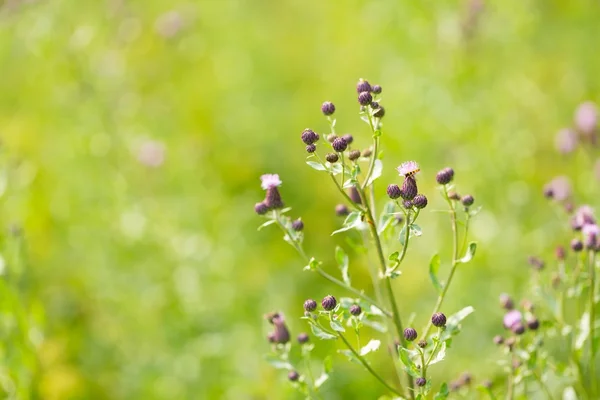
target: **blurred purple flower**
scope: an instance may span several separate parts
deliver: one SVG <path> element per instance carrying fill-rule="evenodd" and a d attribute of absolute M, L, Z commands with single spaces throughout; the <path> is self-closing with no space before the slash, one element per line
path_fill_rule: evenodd
<path fill-rule="evenodd" d="M 570 180 L 565 176 L 560 176 L 555 178 L 547 184 L 544 188 L 544 192 L 547 197 L 551 197 L 560 202 L 566 200 L 570 197 L 571 193 L 571 187 Z"/>
<path fill-rule="evenodd" d="M 596 105 L 592 102 L 588 101 L 580 104 L 576 110 L 574 119 L 576 128 L 583 134 L 587 136 L 594 134 L 596 130 L 598 122 L 598 111 Z"/>
<path fill-rule="evenodd" d="M 598 240 L 600 237 L 600 228 L 595 224 L 585 224 L 582 228 L 582 232 L 584 245 L 588 248 L 592 249 L 596 248 L 598 244 Z"/>
<path fill-rule="evenodd" d="M 557 150 L 562 154 L 567 154 L 572 152 L 576 149 L 578 142 L 578 138 L 577 133 L 573 130 L 569 128 L 566 128 L 559 131 L 556 136 L 555 141 L 555 145 Z"/>
<path fill-rule="evenodd" d="M 165 157 L 165 148 L 163 143 L 158 141 L 151 140 L 147 140 L 140 145 L 137 155 L 138 161 L 142 164 L 146 166 L 155 168 L 160 166 L 164 163 Z"/>
<path fill-rule="evenodd" d="M 260 177 L 261 181 L 261 186 L 263 190 L 267 190 L 267 189 L 280 186 L 283 183 L 280 179 L 278 174 L 265 174 Z"/>
<path fill-rule="evenodd" d="M 582 229 L 586 225 L 592 225 L 596 223 L 596 220 L 594 214 L 594 210 L 588 205 L 581 205 L 576 211 L 573 217 L 572 221 L 572 225 L 573 229 L 578 230 Z"/>
<path fill-rule="evenodd" d="M 506 329 L 510 329 L 514 326 L 521 323 L 522 321 L 522 315 L 520 311 L 516 310 L 511 310 L 505 314 L 503 320 L 503 324 Z"/>
<path fill-rule="evenodd" d="M 418 164 L 414 161 L 409 161 L 402 163 L 397 169 L 398 173 L 402 176 L 410 176 L 415 174 L 420 171 L 420 168 Z"/>

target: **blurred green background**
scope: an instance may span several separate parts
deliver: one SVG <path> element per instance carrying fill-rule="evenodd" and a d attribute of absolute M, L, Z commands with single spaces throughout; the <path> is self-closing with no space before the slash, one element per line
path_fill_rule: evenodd
<path fill-rule="evenodd" d="M 325 99 L 336 103 L 339 132 L 352 132 L 360 148 L 371 142 L 367 128 L 358 118 L 355 85 L 360 76 L 382 86 L 386 111 L 383 142 L 385 173 L 377 183 L 383 205 L 385 185 L 399 181 L 393 167 L 410 158 L 421 163 L 420 190 L 430 197 L 429 211 L 444 207 L 433 182 L 437 169 L 453 165 L 459 192 L 472 193 L 483 210 L 473 225 L 473 237 L 480 243 L 476 259 L 459 272 L 443 310 L 450 314 L 471 303 L 476 308 L 445 362 L 432 370 L 437 379 L 451 379 L 464 370 L 475 371 L 475 379 L 493 378 L 499 369 L 491 362 L 497 355 L 490 338 L 501 331 L 497 296 L 504 291 L 519 297 L 528 282 L 527 254 L 538 254 L 549 260 L 554 246 L 569 239 L 556 212 L 541 196 L 542 185 L 557 174 L 574 174 L 578 201 L 591 201 L 596 192 L 589 159 L 560 157 L 554 150 L 554 133 L 572 123 L 574 108 L 584 100 L 600 101 L 600 4 L 592 0 L 420 1 L 232 1 L 3 1 L 0 13 L 0 92 L 2 259 L 0 388 L 8 398 L 98 399 L 265 399 L 295 398 L 284 374 L 265 363 L 261 355 L 267 351 L 265 312 L 283 310 L 294 335 L 307 328 L 299 319 L 304 298 L 346 294 L 307 271 L 276 229 L 255 230 L 261 222 L 252 209 L 263 196 L 258 177 L 264 173 L 280 173 L 284 201 L 305 221 L 307 252 L 325 261 L 327 270 L 334 274 L 333 247 L 345 244 L 344 236 L 329 237 L 341 222 L 332 212 L 340 200 L 327 177 L 307 167 L 300 133 L 306 126 L 323 133 L 328 127 L 318 108 Z M 436 299 L 426 271 L 430 257 L 440 250 L 444 277 L 449 263 L 449 225 L 446 214 L 426 212 L 419 219 L 425 235 L 415 241 L 395 286 L 404 318 L 417 311 L 416 326 L 423 326 Z M 359 368 L 336 355 L 334 376 L 323 389 L 327 399 L 374 398 L 385 392 Z M 368 282 L 364 255 L 350 261 L 355 282 Z M 383 348 L 373 364 L 386 376 L 394 374 Z M 320 342 L 316 352 L 325 353 L 331 344 Z"/>

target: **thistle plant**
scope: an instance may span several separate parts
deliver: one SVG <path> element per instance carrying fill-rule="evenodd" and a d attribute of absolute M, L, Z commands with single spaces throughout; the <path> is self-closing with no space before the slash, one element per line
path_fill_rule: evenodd
<path fill-rule="evenodd" d="M 335 248 L 334 254 L 340 277 L 335 276 L 324 262 L 314 257 L 303 245 L 304 235 L 310 233 L 310 223 L 305 228 L 303 220 L 290 216 L 291 210 L 280 190 L 282 179 L 276 174 L 266 174 L 261 177 L 261 187 L 266 191 L 264 200 L 255 205 L 255 212 L 266 220 L 258 229 L 273 225 L 282 230 L 285 240 L 295 249 L 302 260 L 305 271 L 315 273 L 333 284 L 330 294 L 324 293 L 322 299 L 307 299 L 304 303 L 304 320 L 312 335 L 302 333 L 294 344 L 281 312 L 269 313 L 266 318 L 273 328 L 267 337 L 273 348 L 266 358 L 274 367 L 288 371 L 288 381 L 308 398 L 322 398 L 321 387 L 328 380 L 335 358 L 330 355 L 324 359 L 320 373 L 314 373 L 310 355 L 318 339 L 336 341 L 340 348 L 338 352 L 364 369 L 380 386 L 382 393 L 403 399 L 447 398 L 450 389 L 446 382 L 433 382 L 429 371 L 444 359 L 454 337 L 460 332 L 462 320 L 475 310 L 469 305 L 447 316 L 444 301 L 461 265 L 472 261 L 477 243 L 468 241 L 469 223 L 479 210 L 472 195 L 459 195 L 454 184 L 454 170 L 446 166 L 435 175 L 441 196 L 448 207 L 443 214 L 449 215 L 452 244 L 451 255 L 433 255 L 429 267 L 429 275 L 437 294 L 437 300 L 430 315 L 408 318 L 412 311 L 399 308 L 395 290 L 402 290 L 401 273 L 411 242 L 424 234 L 417 222 L 420 214 L 428 208 L 429 198 L 418 190 L 420 166 L 416 161 L 395 160 L 398 181 L 383 185 L 378 184 L 383 170 L 381 138 L 384 134 L 383 121 L 386 112 L 382 102 L 382 87 L 361 79 L 356 86 L 359 116 L 368 128 L 361 136 L 370 138 L 370 147 L 360 149 L 357 145 L 359 135 L 339 134 L 336 130 L 335 105 L 325 101 L 320 109 L 327 122 L 327 130 L 319 133 L 309 128 L 303 130 L 300 136 L 307 154 L 306 164 L 321 174 L 323 183 L 330 182 L 339 194 L 340 202 L 335 208 L 335 214 L 345 219 L 333 235 L 354 233 L 362 239 L 364 248 L 375 255 L 373 265 L 359 265 L 356 255 L 339 246 Z M 391 357 L 390 366 L 374 365 L 369 356 L 380 349 L 383 340 L 387 341 Z M 351 278 L 351 268 L 367 268 L 371 277 L 371 287 L 359 287 Z M 380 371 L 391 368 L 396 372 L 396 380 L 387 381 Z M 449 264 L 449 273 L 445 280 L 440 279 L 439 272 L 442 262 Z M 426 165 L 427 171 L 437 167 Z M 370 336 L 365 344 L 362 336 Z"/>

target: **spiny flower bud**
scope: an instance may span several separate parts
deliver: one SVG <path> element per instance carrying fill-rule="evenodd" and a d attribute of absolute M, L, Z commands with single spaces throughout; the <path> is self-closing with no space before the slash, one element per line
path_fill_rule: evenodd
<path fill-rule="evenodd" d="M 382 91 L 382 87 L 379 85 L 373 85 L 371 89 L 371 92 L 374 94 L 380 94 Z"/>
<path fill-rule="evenodd" d="M 342 137 L 346 142 L 348 145 L 352 143 L 353 141 L 353 136 L 350 134 L 344 134 Z"/>
<path fill-rule="evenodd" d="M 474 203 L 474 199 L 472 195 L 466 195 L 461 198 L 461 202 L 465 207 L 469 207 L 470 206 Z"/>
<path fill-rule="evenodd" d="M 348 191 L 349 196 L 352 201 L 357 204 L 362 204 L 362 201 L 359 193 L 357 188 L 354 186 L 352 186 Z"/>
<path fill-rule="evenodd" d="M 316 310 L 317 306 L 317 304 L 315 300 L 311 299 L 307 299 L 304 303 L 304 307 L 305 311 L 310 312 L 312 312 Z"/>
<path fill-rule="evenodd" d="M 405 200 L 411 200 L 417 195 L 418 191 L 416 181 L 413 176 L 406 176 L 402 185 L 401 194 L 402 198 Z"/>
<path fill-rule="evenodd" d="M 306 151 L 309 153 L 314 153 L 316 150 L 316 146 L 315 144 L 311 144 L 306 146 Z"/>
<path fill-rule="evenodd" d="M 390 184 L 387 188 L 387 192 L 388 196 L 392 199 L 396 199 L 400 197 L 402 193 L 400 188 L 398 185 L 394 184 Z"/>
<path fill-rule="evenodd" d="M 332 133 L 331 133 L 327 135 L 327 140 L 329 143 L 333 143 L 338 137 L 336 134 Z"/>
<path fill-rule="evenodd" d="M 370 105 L 373 110 L 374 110 L 378 109 L 380 106 L 378 102 L 374 101 Z"/>
<path fill-rule="evenodd" d="M 277 187 L 269 187 L 266 192 L 266 196 L 264 202 L 270 210 L 271 209 L 280 209 L 284 207 L 284 205 Z"/>
<path fill-rule="evenodd" d="M 269 332 L 267 336 L 267 339 L 269 343 L 275 343 L 276 339 L 275 334 L 275 332 Z"/>
<path fill-rule="evenodd" d="M 335 107 L 333 103 L 327 101 L 323 103 L 321 107 L 321 110 L 325 116 L 329 116 L 335 113 Z"/>
<path fill-rule="evenodd" d="M 372 149 L 370 148 L 366 148 L 368 149 L 364 149 L 362 153 L 362 157 L 370 157 L 372 154 Z"/>
<path fill-rule="evenodd" d="M 379 106 L 373 114 L 374 117 L 379 118 L 383 118 L 385 114 L 385 110 L 383 106 Z"/>
<path fill-rule="evenodd" d="M 360 150 L 353 150 L 349 152 L 348 158 L 352 161 L 354 161 L 360 158 L 361 153 Z"/>
<path fill-rule="evenodd" d="M 434 314 L 433 315 L 431 319 L 433 325 L 437 327 L 442 327 L 446 325 L 446 316 L 442 313 L 439 312 Z"/>
<path fill-rule="evenodd" d="M 408 200 L 404 200 L 402 204 L 403 204 L 404 208 L 409 209 L 413 207 L 413 205 L 412 201 Z"/>
<path fill-rule="evenodd" d="M 347 147 L 347 141 L 342 138 L 337 138 L 333 141 L 332 145 L 333 149 L 337 152 L 339 153 L 345 151 Z"/>
<path fill-rule="evenodd" d="M 526 322 L 527 323 L 527 327 L 531 330 L 536 330 L 538 329 L 540 324 L 538 319 L 532 316 L 533 317 L 528 318 Z"/>
<path fill-rule="evenodd" d="M 361 92 L 358 97 L 358 101 L 360 105 L 365 106 L 370 105 L 373 99 L 371 93 L 367 91 L 364 92 Z"/>
<path fill-rule="evenodd" d="M 302 220 L 301 219 L 297 219 L 292 222 L 292 229 L 296 231 L 301 231 L 304 229 L 304 225 Z"/>
<path fill-rule="evenodd" d="M 412 202 L 415 207 L 419 209 L 422 209 L 426 207 L 428 203 L 428 201 L 425 195 L 420 194 L 416 196 L 415 196 Z"/>
<path fill-rule="evenodd" d="M 500 295 L 499 299 L 501 307 L 507 310 L 512 310 L 514 307 L 514 303 L 510 296 L 504 293 Z"/>
<path fill-rule="evenodd" d="M 351 306 L 349 310 L 352 315 L 357 316 L 361 314 L 362 312 L 362 310 L 360 306 L 356 304 L 355 304 Z"/>
<path fill-rule="evenodd" d="M 349 211 L 346 205 L 342 204 L 338 204 L 335 208 L 335 212 L 337 216 L 347 216 L 349 213 Z"/>
<path fill-rule="evenodd" d="M 449 167 L 446 167 L 438 172 L 436 176 L 436 180 L 438 184 L 444 185 L 449 183 L 453 180 L 454 173 L 453 169 Z"/>
<path fill-rule="evenodd" d="M 300 333 L 297 338 L 298 343 L 300 344 L 304 344 L 308 342 L 309 342 L 309 335 L 306 333 Z"/>
<path fill-rule="evenodd" d="M 357 84 L 356 89 L 359 94 L 362 92 L 368 92 L 372 90 L 371 86 L 368 81 L 364 80 L 361 78 Z"/>
<path fill-rule="evenodd" d="M 280 344 L 284 344 L 290 341 L 290 334 L 282 315 L 277 315 L 279 316 L 272 318 L 272 322 L 275 328 L 274 332 L 275 334 L 275 342 Z"/>
<path fill-rule="evenodd" d="M 425 378 L 421 377 L 420 377 L 415 380 L 415 384 L 420 387 L 421 387 L 425 386 L 427 382 Z"/>
<path fill-rule="evenodd" d="M 337 154 L 335 153 L 327 153 L 325 157 L 328 162 L 332 163 L 332 164 L 337 162 L 339 158 Z"/>
<path fill-rule="evenodd" d="M 337 303 L 335 297 L 331 295 L 326 295 L 328 296 L 324 297 L 321 304 L 323 308 L 327 311 L 331 311 L 332 310 L 336 307 Z"/>
<path fill-rule="evenodd" d="M 299 375 L 297 371 L 290 371 L 288 374 L 288 379 L 293 382 L 297 381 L 299 379 Z"/>
<path fill-rule="evenodd" d="M 425 348 L 427 345 L 427 341 L 423 339 L 424 340 L 420 340 L 417 344 L 420 348 Z"/>
<path fill-rule="evenodd" d="M 571 249 L 576 252 L 581 252 L 579 251 L 583 250 L 583 242 L 580 240 L 576 238 L 572 240 L 570 246 L 571 244 Z"/>
<path fill-rule="evenodd" d="M 502 345 L 504 342 L 504 338 L 502 336 L 498 335 L 497 335 L 493 338 L 493 342 L 497 345 Z"/>
<path fill-rule="evenodd" d="M 511 331 L 515 334 L 520 335 L 524 333 L 525 332 L 525 328 L 523 324 L 520 322 L 515 324 L 511 327 Z"/>
<path fill-rule="evenodd" d="M 404 338 L 408 341 L 414 341 L 417 337 L 418 336 L 417 331 L 413 328 L 409 328 L 411 327 L 404 329 Z"/>
<path fill-rule="evenodd" d="M 448 198 L 452 200 L 460 200 L 460 198 L 461 198 L 459 194 L 453 191 L 448 193 Z"/>
<path fill-rule="evenodd" d="M 317 134 L 312 130 L 307 128 L 303 131 L 301 136 L 302 140 L 306 145 L 310 145 L 318 141 L 319 139 L 319 135 Z"/>
<path fill-rule="evenodd" d="M 258 202 L 260 203 L 256 203 L 254 208 L 256 213 L 259 215 L 263 215 L 265 214 L 269 211 L 269 207 L 263 202 Z"/>

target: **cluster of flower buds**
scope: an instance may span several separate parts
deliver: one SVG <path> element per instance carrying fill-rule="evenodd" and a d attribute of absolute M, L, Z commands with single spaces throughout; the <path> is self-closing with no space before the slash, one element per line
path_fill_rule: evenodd
<path fill-rule="evenodd" d="M 426 207 L 428 203 L 427 197 L 425 195 L 419 194 L 416 179 L 416 175 L 420 170 L 419 165 L 414 161 L 408 161 L 401 164 L 397 169 L 400 176 L 404 178 L 403 182 L 401 187 L 396 184 L 390 184 L 387 188 L 387 193 L 391 200 L 402 198 L 404 207 L 408 209 L 414 208 L 421 209 Z"/>
<path fill-rule="evenodd" d="M 261 202 L 255 204 L 255 212 L 260 215 L 263 215 L 272 210 L 280 209 L 284 207 L 284 204 L 282 200 L 281 195 L 278 189 L 282 182 L 277 174 L 266 174 L 261 176 L 261 188 L 266 191 L 265 199 Z"/>
<path fill-rule="evenodd" d="M 533 313 L 533 307 L 532 303 L 525 299 L 521 304 L 523 312 L 515 308 L 515 304 L 509 295 L 503 294 L 499 297 L 500 304 L 506 311 L 506 312 L 503 318 L 503 327 L 516 335 L 523 335 L 527 329 L 534 331 L 538 330 L 540 323 L 538 319 Z M 494 343 L 498 345 L 506 344 L 511 350 L 514 341 L 505 340 L 502 336 L 499 335 L 494 337 Z"/>

